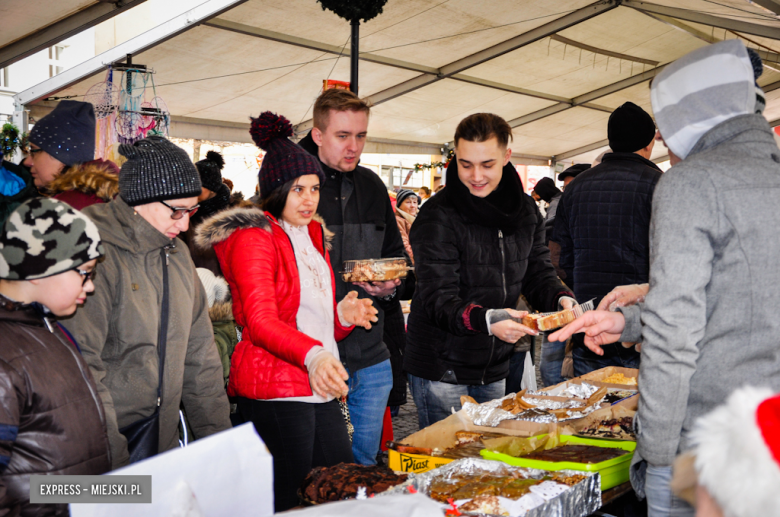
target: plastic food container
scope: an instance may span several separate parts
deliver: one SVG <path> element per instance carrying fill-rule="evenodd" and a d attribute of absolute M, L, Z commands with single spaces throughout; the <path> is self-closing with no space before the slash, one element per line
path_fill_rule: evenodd
<path fill-rule="evenodd" d="M 406 277 L 409 267 L 405 258 L 388 258 L 384 259 L 375 259 L 353 260 L 345 261 L 343 265 L 342 277 L 345 282 L 362 282 L 387 281 Z"/>
<path fill-rule="evenodd" d="M 630 453 L 625 455 L 598 463 L 589 464 L 570 462 L 553 462 L 516 457 L 483 449 L 480 454 L 486 459 L 501 461 L 511 465 L 552 471 L 563 470 L 571 470 L 593 472 L 599 472 L 601 476 L 601 490 L 605 491 L 629 480 L 629 469 L 633 453 L 636 447 L 636 442 L 630 441 L 624 441 L 604 440 L 566 435 L 560 435 L 560 445 L 568 444 L 588 445 L 609 448 L 620 448 Z"/>

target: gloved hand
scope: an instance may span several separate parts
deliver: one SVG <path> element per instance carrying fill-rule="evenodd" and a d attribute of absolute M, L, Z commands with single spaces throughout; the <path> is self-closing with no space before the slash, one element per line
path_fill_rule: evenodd
<path fill-rule="evenodd" d="M 538 332 L 526 326 L 521 323 L 523 317 L 527 315 L 527 311 L 519 311 L 507 308 L 508 309 L 499 309 L 489 310 L 486 315 L 491 334 L 508 343 L 514 343 L 526 335 L 537 335 Z"/>
<path fill-rule="evenodd" d="M 347 373 L 340 361 L 334 357 L 331 353 L 323 349 L 313 356 L 306 366 L 309 373 L 309 379 L 310 385 L 313 391 L 323 397 L 337 397 L 346 396 L 349 390 L 345 381 L 349 378 Z"/>
<path fill-rule="evenodd" d="M 596 310 L 606 310 L 614 312 L 620 307 L 624 307 L 633 305 L 643 302 L 649 290 L 649 284 L 631 284 L 633 285 L 618 286 L 605 296 L 599 304 Z"/>
<path fill-rule="evenodd" d="M 359 299 L 357 291 L 350 291 L 345 298 L 340 301 L 337 306 L 338 315 L 341 322 L 350 325 L 360 326 L 368 330 L 372 328 L 371 322 L 378 322 L 378 310 L 373 305 L 372 300 L 367 298 Z"/>

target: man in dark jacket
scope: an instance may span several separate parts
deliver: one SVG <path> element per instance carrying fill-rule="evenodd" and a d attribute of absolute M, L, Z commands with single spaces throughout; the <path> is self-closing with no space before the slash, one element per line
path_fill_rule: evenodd
<path fill-rule="evenodd" d="M 366 139 L 369 111 L 368 104 L 349 91 L 332 89 L 325 92 L 315 102 L 313 114 L 314 128 L 299 144 L 319 159 L 327 180 L 321 188 L 318 212 L 334 235 L 330 255 L 333 271 L 341 271 L 345 260 L 371 259 L 404 257 L 404 248 L 386 187 L 376 173 L 358 165 Z M 378 320 L 370 330 L 356 329 L 339 344 L 340 357 L 350 376 L 348 402 L 351 420 L 355 429 L 352 446 L 355 459 L 359 464 L 375 464 L 380 444 L 384 413 L 393 383 L 389 352 L 383 340 L 384 310 L 398 303 L 397 293 L 405 287 L 401 281 L 347 284 L 336 274 L 336 300 L 341 300 L 351 290 L 357 290 L 361 298 L 370 297 L 379 311 Z"/>
<path fill-rule="evenodd" d="M 627 102 L 612 112 L 608 124 L 608 137 L 612 152 L 604 156 L 602 163 L 579 175 L 565 191 L 559 204 L 554 229 L 554 240 L 561 245 L 560 267 L 566 272 L 567 283 L 571 280 L 577 300 L 586 301 L 595 298 L 597 303 L 616 286 L 647 283 L 649 275 L 649 230 L 653 192 L 662 172 L 650 159 L 655 139 L 655 125 L 650 115 L 637 105 Z M 639 367 L 639 354 L 634 350 L 614 346 L 603 356 L 597 356 L 582 344 L 582 335 L 577 335 L 573 354 L 575 375 L 579 376 L 606 366 Z"/>
<path fill-rule="evenodd" d="M 523 313 L 513 310 L 521 293 L 540 311 L 557 310 L 563 298 L 565 307 L 572 304 L 571 294 L 559 281 L 550 262 L 548 249 L 544 244 L 544 226 L 542 218 L 532 199 L 525 194 L 518 174 L 510 161 L 511 127 L 497 115 L 482 113 L 469 116 L 460 122 L 455 134 L 456 160 L 451 161 L 446 173 L 447 187 L 424 205 L 412 227 L 410 238 L 414 254 L 417 283 L 408 324 L 404 366 L 408 373 L 421 427 L 425 427 L 448 416 L 452 407 L 461 408 L 460 396 L 468 395 L 481 402 L 505 396 L 505 383 L 515 342 L 525 335 L 536 332 L 511 319 L 522 317 Z"/>

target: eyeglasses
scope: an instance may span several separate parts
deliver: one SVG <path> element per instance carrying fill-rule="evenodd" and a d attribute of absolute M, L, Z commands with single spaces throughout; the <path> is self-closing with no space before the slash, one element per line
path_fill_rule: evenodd
<path fill-rule="evenodd" d="M 73 270 L 78 273 L 78 274 L 82 276 L 82 287 L 84 287 L 88 281 L 94 279 L 95 273 L 95 268 L 91 271 L 86 271 L 77 268 Z"/>
<path fill-rule="evenodd" d="M 195 206 L 188 208 L 175 207 L 171 206 L 164 201 L 160 201 L 163 205 L 172 210 L 171 219 L 177 220 L 182 219 L 185 213 L 191 217 L 196 213 L 199 208 L 199 204 L 196 204 Z"/>

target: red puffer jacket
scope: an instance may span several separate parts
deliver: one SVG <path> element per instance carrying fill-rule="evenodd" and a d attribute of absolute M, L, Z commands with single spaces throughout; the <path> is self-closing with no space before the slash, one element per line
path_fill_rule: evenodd
<path fill-rule="evenodd" d="M 299 274 L 291 241 L 278 222 L 258 208 L 236 208 L 221 212 L 207 220 L 197 229 L 196 244 L 202 247 L 213 246 L 225 277 L 231 289 L 236 324 L 243 327 L 242 336 L 232 355 L 228 394 L 255 399 L 270 399 L 313 395 L 304 361 L 309 350 L 320 342 L 297 330 L 296 317 L 299 308 L 301 287 Z M 313 220 L 308 227 L 312 243 L 330 264 L 325 244 L 325 229 L 321 223 Z M 336 342 L 344 339 L 354 327 L 340 326 L 334 295 L 334 331 Z"/>

